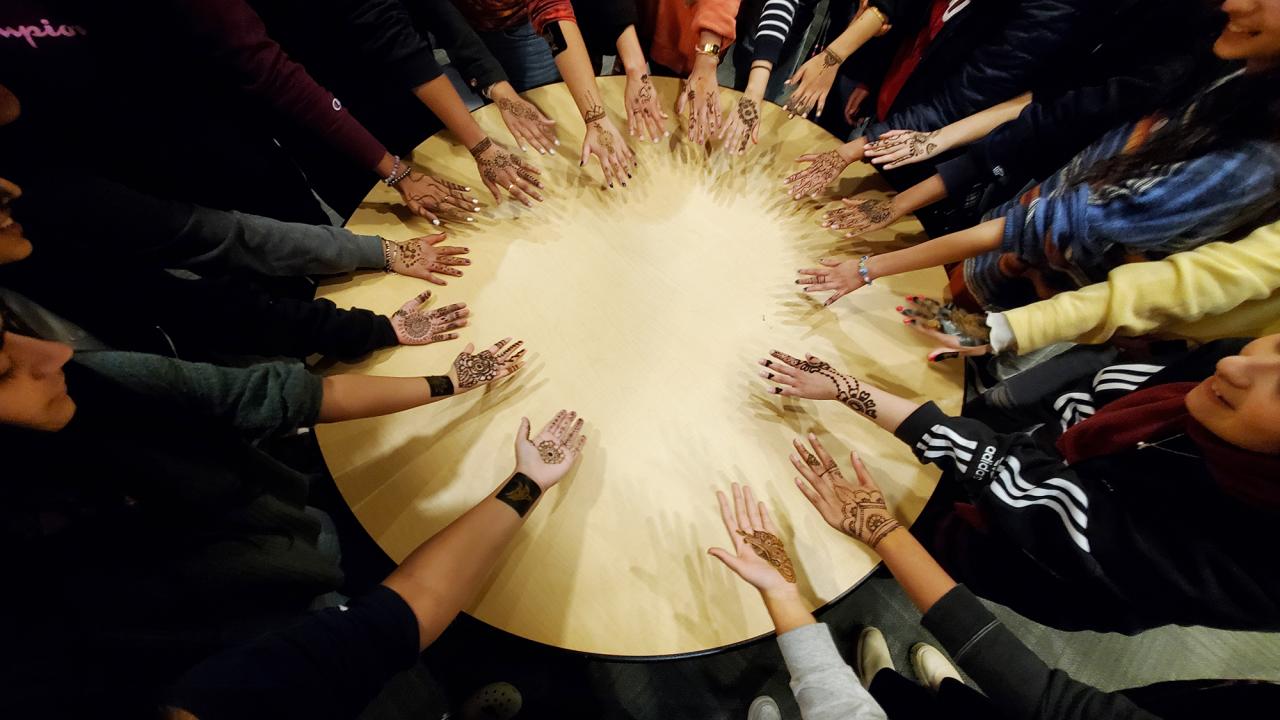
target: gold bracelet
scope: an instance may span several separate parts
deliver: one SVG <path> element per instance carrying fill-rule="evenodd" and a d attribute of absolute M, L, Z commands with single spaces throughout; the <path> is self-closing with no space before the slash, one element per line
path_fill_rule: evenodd
<path fill-rule="evenodd" d="M 874 12 L 880 19 L 882 26 L 889 26 L 889 19 L 880 9 L 872 5 L 869 5 L 865 12 Z"/>
<path fill-rule="evenodd" d="M 695 47 L 695 53 L 712 56 L 719 58 L 721 47 L 718 43 L 706 43 Z"/>

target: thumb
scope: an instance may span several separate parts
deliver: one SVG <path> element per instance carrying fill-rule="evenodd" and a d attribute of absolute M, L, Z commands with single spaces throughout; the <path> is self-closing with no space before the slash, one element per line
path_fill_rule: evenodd
<path fill-rule="evenodd" d="M 718 559 L 732 571 L 740 577 L 743 577 L 742 564 L 741 560 L 735 555 L 719 547 L 713 547 L 708 550 L 708 554 Z"/>
<path fill-rule="evenodd" d="M 850 451 L 850 458 L 860 485 L 866 487 L 878 490 L 878 487 L 865 466 L 859 454 L 855 451 Z"/>
<path fill-rule="evenodd" d="M 519 428 L 517 438 L 523 437 L 526 441 L 531 442 L 530 431 L 530 420 L 526 417 L 522 417 Z"/>
<path fill-rule="evenodd" d="M 584 166 L 590 157 L 591 151 L 590 145 L 584 138 L 580 160 L 580 166 Z"/>

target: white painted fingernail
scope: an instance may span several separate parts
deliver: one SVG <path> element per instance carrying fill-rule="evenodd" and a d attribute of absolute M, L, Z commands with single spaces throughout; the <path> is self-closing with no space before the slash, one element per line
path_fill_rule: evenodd
<path fill-rule="evenodd" d="M 473 222 L 476 220 L 472 217 L 468 217 L 466 218 L 467 222 Z"/>
<path fill-rule="evenodd" d="M 551 155 L 555 155 L 556 153 L 555 149 L 553 148 L 549 150 L 549 151 Z M 558 140 L 556 144 L 559 145 L 559 144 Z"/>
<path fill-rule="evenodd" d="M 432 219 L 432 224 L 437 226 L 440 225 L 440 221 L 437 219 L 433 220 Z"/>
<path fill-rule="evenodd" d="M 559 140 L 555 140 L 555 143 L 558 147 L 561 144 Z"/>
<path fill-rule="evenodd" d="M 479 211 L 482 209 L 478 206 L 474 206 L 473 209 L 473 211 Z"/>

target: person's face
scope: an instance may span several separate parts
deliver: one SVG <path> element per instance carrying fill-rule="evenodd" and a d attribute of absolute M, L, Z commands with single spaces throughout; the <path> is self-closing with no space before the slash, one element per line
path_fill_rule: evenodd
<path fill-rule="evenodd" d="M 1228 60 L 1246 60 L 1250 68 L 1259 69 L 1272 67 L 1280 63 L 1280 0 L 1226 0 L 1221 7 L 1228 17 L 1228 23 L 1214 45 L 1214 52 L 1218 57 Z"/>
<path fill-rule="evenodd" d="M 6 330 L 0 314 L 0 424 L 11 425 L 45 431 L 57 431 L 68 425 L 77 408 L 68 393 L 62 368 L 72 355 L 72 349 L 65 345 L 24 336 Z"/>
<path fill-rule="evenodd" d="M 1186 398 L 1186 406 L 1192 417 L 1221 439 L 1235 446 L 1262 453 L 1280 454 L 1280 333 L 1253 340 L 1237 355 L 1224 358 L 1217 363 L 1215 373 L 1194 388 Z"/>
<path fill-rule="evenodd" d="M 21 196 L 21 189 L 15 184 L 0 177 L 0 265 L 18 261 L 26 258 L 32 253 L 32 247 L 30 241 L 25 238 L 22 226 L 12 218 L 12 202 Z"/>

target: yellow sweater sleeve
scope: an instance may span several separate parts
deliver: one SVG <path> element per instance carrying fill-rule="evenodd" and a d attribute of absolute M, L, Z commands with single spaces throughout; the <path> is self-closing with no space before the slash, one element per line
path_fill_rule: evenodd
<path fill-rule="evenodd" d="M 1266 335 L 1280 328 L 1280 221 L 1260 228 L 1235 243 L 1216 242 L 1157 261 L 1125 264 L 1109 272 L 1108 280 L 1003 313 L 1016 339 L 1018 352 L 1028 352 L 1058 342 L 1103 343 L 1114 335 L 1133 336 L 1154 333 L 1203 341 L 1222 337 Z"/>

